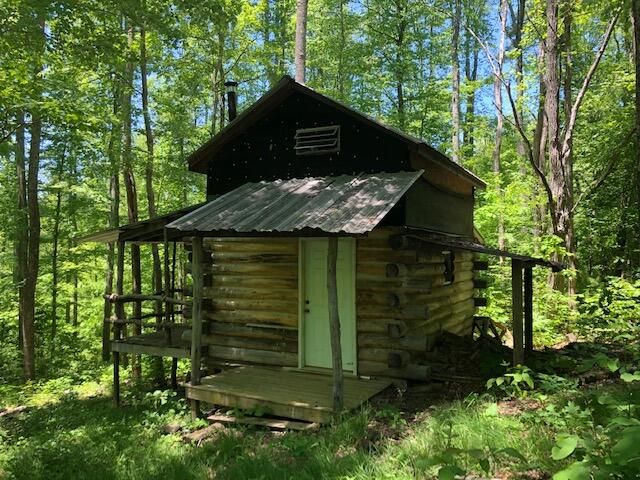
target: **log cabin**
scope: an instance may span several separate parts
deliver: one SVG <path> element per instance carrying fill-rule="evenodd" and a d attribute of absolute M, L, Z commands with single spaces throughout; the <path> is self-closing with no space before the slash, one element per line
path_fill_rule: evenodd
<path fill-rule="evenodd" d="M 105 334 L 104 349 L 113 352 L 115 395 L 118 400 L 120 354 L 146 354 L 173 358 L 172 381 L 175 386 L 177 358 L 191 361 L 191 375 L 184 388 L 196 415 L 202 402 L 247 409 L 259 407 L 272 415 L 318 422 L 328 422 L 335 410 L 354 408 L 396 380 L 425 381 L 436 378 L 444 356 L 436 347 L 443 334 L 473 342 L 474 335 L 486 333 L 489 320 L 476 313 L 486 302 L 481 293 L 487 282 L 480 275 L 488 266 L 478 255 L 507 257 L 512 260 L 514 295 L 513 315 L 514 363 L 523 363 L 525 351 L 532 349 L 532 266 L 561 267 L 556 263 L 486 247 L 479 239 L 473 221 L 475 192 L 486 187 L 481 179 L 425 142 L 385 125 L 286 76 L 266 94 L 236 117 L 235 84 L 228 83 L 229 124 L 187 158 L 188 169 L 206 176 L 206 202 L 161 216 L 88 236 L 85 240 L 112 242 L 118 245 L 116 292 L 104 298 L 115 305 L 115 315 L 104 320 L 113 329 L 113 339 Z M 151 295 L 123 294 L 124 249 L 127 243 L 164 243 L 164 287 Z M 187 250 L 192 289 L 174 289 L 176 244 Z M 154 312 L 126 318 L 124 304 L 155 303 Z M 138 327 L 137 335 L 123 336 L 124 327 L 131 322 Z M 156 318 L 152 324 L 143 323 L 144 318 Z M 141 334 L 142 326 L 153 330 Z"/>

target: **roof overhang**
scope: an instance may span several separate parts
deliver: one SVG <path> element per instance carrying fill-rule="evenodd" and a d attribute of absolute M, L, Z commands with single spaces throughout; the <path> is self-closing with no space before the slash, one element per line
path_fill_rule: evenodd
<path fill-rule="evenodd" d="M 189 213 L 203 205 L 202 203 L 194 205 L 143 221 L 136 222 L 118 227 L 99 231 L 76 238 L 77 243 L 86 243 L 90 242 L 101 243 L 109 243 L 121 241 L 135 243 L 147 243 L 160 242 L 164 240 L 164 229 L 167 224 Z"/>
<path fill-rule="evenodd" d="M 300 236 L 307 235 L 363 235 L 373 230 L 424 172 L 420 170 L 411 172 L 365 174 L 357 176 L 343 175 L 335 177 L 313 177 L 301 179 L 266 181 L 245 184 L 221 196 L 167 225 L 170 236 L 204 236 L 231 235 L 242 236 L 261 235 L 265 236 L 288 235 Z"/>
<path fill-rule="evenodd" d="M 520 261 L 526 264 L 543 266 L 550 268 L 555 272 L 561 271 L 567 266 L 559 262 L 551 261 L 540 258 L 515 253 L 490 247 L 477 243 L 470 239 L 463 237 L 418 229 L 407 229 L 406 237 L 424 243 L 480 253 L 492 256 L 503 257 Z"/>

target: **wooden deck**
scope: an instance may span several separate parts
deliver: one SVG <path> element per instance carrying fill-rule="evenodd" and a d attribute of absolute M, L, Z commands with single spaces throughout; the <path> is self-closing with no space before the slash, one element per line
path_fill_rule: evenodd
<path fill-rule="evenodd" d="M 175 325 L 171 330 L 171 341 L 168 345 L 164 331 L 147 333 L 140 335 L 127 337 L 116 341 L 111 341 L 111 351 L 124 353 L 145 354 L 155 356 L 179 358 L 190 358 L 190 343 L 180 339 L 186 326 Z"/>
<path fill-rule="evenodd" d="M 224 371 L 216 375 L 204 377 L 200 386 L 185 385 L 187 398 L 224 406 L 246 409 L 259 408 L 271 415 L 314 422 L 325 423 L 330 422 L 332 415 L 332 379 L 330 375 L 291 370 L 251 366 L 244 366 Z M 344 406 L 346 410 L 352 410 L 389 386 L 391 382 L 384 380 L 368 380 L 344 376 Z"/>

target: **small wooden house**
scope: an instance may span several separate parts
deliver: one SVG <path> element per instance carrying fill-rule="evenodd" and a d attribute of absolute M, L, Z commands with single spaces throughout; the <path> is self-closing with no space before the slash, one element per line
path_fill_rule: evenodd
<path fill-rule="evenodd" d="M 192 359 L 192 374 L 186 390 L 189 399 L 243 408 L 260 405 L 275 415 L 325 422 L 330 417 L 333 359 L 329 320 L 328 256 L 330 239 L 338 238 L 335 265 L 345 408 L 354 407 L 389 384 L 389 379 L 429 380 L 434 371 L 434 344 L 443 332 L 470 339 L 477 324 L 476 309 L 486 303 L 480 293 L 487 283 L 476 274 L 487 265 L 476 257 L 477 253 L 513 257 L 516 287 L 514 333 L 516 349 L 531 348 L 531 266 L 548 262 L 492 249 L 478 243 L 473 231 L 474 192 L 486 186 L 482 180 L 422 141 L 387 126 L 286 77 L 188 158 L 189 169 L 207 176 L 207 203 L 93 236 L 93 240 L 119 242 L 119 275 L 122 279 L 123 249 L 126 242 L 165 242 L 165 290 L 163 295 L 123 295 L 121 279 L 117 293 L 107 298 L 118 306 L 115 319 L 105 319 L 115 325 L 116 337 L 109 345 L 114 354 L 116 376 L 120 351 Z M 156 313 L 158 331 L 120 339 L 121 325 L 143 319 L 124 319 L 124 302 L 164 302 L 163 315 Z M 169 244 L 181 243 L 190 251 L 193 299 L 173 298 Z M 201 369 L 215 374 L 201 378 Z M 528 327 L 523 334 L 522 317 Z"/>

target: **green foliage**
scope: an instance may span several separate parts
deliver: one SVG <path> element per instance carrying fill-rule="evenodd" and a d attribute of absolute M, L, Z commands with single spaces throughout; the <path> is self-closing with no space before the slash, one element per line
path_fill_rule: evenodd
<path fill-rule="evenodd" d="M 638 330 L 640 318 L 640 214 L 634 142 L 627 136 L 634 122 L 635 81 L 631 32 L 624 12 L 582 105 L 573 142 L 576 241 L 580 272 L 566 272 L 579 278 L 578 311 L 570 310 L 564 293 L 550 289 L 546 271 L 535 269 L 534 336 L 537 347 L 556 344 L 570 331 L 591 342 L 614 341 L 626 347 L 619 353 L 606 346 L 585 356 L 558 355 L 544 364 L 496 372 L 497 364 L 482 365 L 495 376 L 487 385 L 494 395 L 513 401 L 536 399 L 541 408 L 510 417 L 501 414 L 498 402 L 477 395 L 435 409 L 415 425 L 395 406 L 351 415 L 316 435 L 284 434 L 280 439 L 248 429 L 222 435 L 200 449 L 182 444 L 176 435 L 161 435 L 163 424 L 177 420 L 188 429 L 203 424 L 189 420 L 185 402 L 166 389 L 149 391 L 146 377 L 133 383 L 125 369 L 124 409 L 114 409 L 107 397 L 110 372 L 99 360 L 106 246 L 76 243 L 77 236 L 107 227 L 111 202 L 108 191 L 111 172 L 121 173 L 123 67 L 130 60 L 136 67 L 133 101 L 133 172 L 138 184 L 138 208 L 143 219 L 149 211 L 142 181 L 149 157 L 144 136 L 138 71 L 141 25 L 146 30 L 151 118 L 155 138 L 153 183 L 159 214 L 204 200 L 204 177 L 186 171 L 184 158 L 225 125 L 222 81 L 240 79 L 240 110 L 246 108 L 293 66 L 294 0 L 177 2 L 65 1 L 52 2 L 13 0 L 0 5 L 0 292 L 0 405 L 29 405 L 31 412 L 0 421 L 0 478 L 69 478 L 82 472 L 83 478 L 379 478 L 450 477 L 470 472 L 486 475 L 501 470 L 539 469 L 558 478 L 615 477 L 639 469 L 631 447 L 638 443 Z M 307 84 L 448 152 L 451 144 L 451 1 L 401 2 L 321 0 L 309 4 Z M 506 249 L 538 256 L 565 253 L 558 237 L 550 235 L 546 195 L 524 155 L 507 106 L 499 173 L 493 173 L 496 117 L 490 84 L 494 81 L 487 60 L 470 29 L 493 50 L 495 43 L 497 2 L 462 1 L 461 61 L 462 164 L 488 181 L 488 189 L 477 193 L 475 224 L 491 246 L 497 246 L 499 225 L 503 224 Z M 27 151 L 31 119 L 39 112 L 43 119 L 39 188 L 42 227 L 36 313 L 37 382 L 22 384 L 17 301 L 19 279 L 14 278 L 17 230 L 23 217 L 17 208 L 17 119 L 25 113 Z M 611 2 L 573 2 L 571 47 L 574 84 L 585 76 L 612 10 Z M 520 51 L 524 58 L 522 102 L 527 132 L 535 129 L 528 110 L 537 103 L 541 70 L 538 58 L 540 32 L 544 32 L 543 2 L 529 2 Z M 508 327 L 511 314 L 510 265 L 508 261 L 490 265 L 489 305 L 483 313 Z M 363 442 L 371 422 L 403 433 L 393 441 Z M 596 373 L 614 382 L 592 392 L 576 378 Z M 150 251 L 142 246 L 143 291 L 152 287 Z M 518 52 L 509 38 L 505 72 L 512 70 Z M 136 27 L 132 48 L 127 47 L 123 19 Z M 36 17 L 45 17 L 45 49 L 36 48 L 41 34 Z M 119 223 L 126 223 L 125 192 L 121 187 Z M 41 61 L 46 70 L 34 79 L 34 66 Z M 607 174 L 600 186 L 592 188 L 603 172 Z M 127 264 L 125 285 L 132 284 Z M 249 415 L 269 414 L 256 408 Z M 471 71 L 477 58 L 477 78 Z"/>
<path fill-rule="evenodd" d="M 395 407 L 391 405 L 384 405 L 375 412 L 376 417 L 380 419 L 389 424 L 392 428 L 396 429 L 403 428 L 407 423 L 401 412 Z"/>
<path fill-rule="evenodd" d="M 515 367 L 509 368 L 504 375 L 494 378 L 489 379 L 486 383 L 487 390 L 495 392 L 502 396 L 509 398 L 514 398 L 527 396 L 530 391 L 534 389 L 534 374 L 529 368 L 523 365 L 518 365 Z"/>
<path fill-rule="evenodd" d="M 580 297 L 580 306 L 581 320 L 579 324 L 580 329 L 585 336 L 623 341 L 636 338 L 640 324 L 640 280 L 632 281 L 624 278 L 614 277 L 609 277 L 601 282 L 594 282 Z"/>
<path fill-rule="evenodd" d="M 556 445 L 552 449 L 551 453 L 553 460 L 561 460 L 567 457 L 573 453 L 578 445 L 579 437 L 575 435 L 562 434 L 558 436 L 556 440 Z"/>

